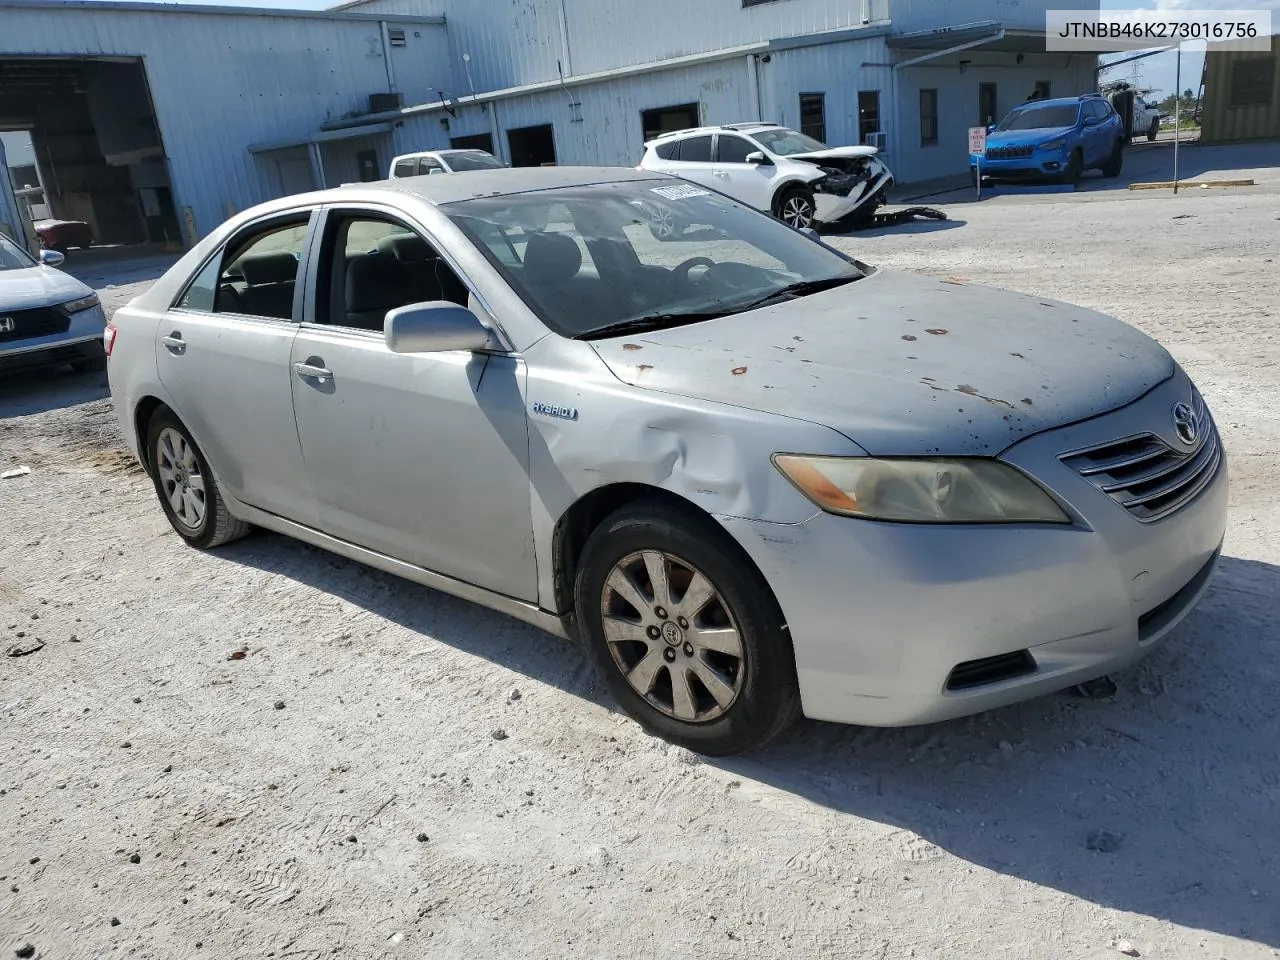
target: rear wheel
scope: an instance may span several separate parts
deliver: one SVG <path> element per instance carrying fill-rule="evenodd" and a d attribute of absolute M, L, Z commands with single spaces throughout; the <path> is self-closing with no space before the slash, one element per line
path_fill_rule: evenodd
<path fill-rule="evenodd" d="M 1123 167 L 1124 151 L 1124 142 L 1121 140 L 1117 140 L 1108 159 L 1102 167 L 1103 177 L 1112 178 L 1119 176 Z"/>
<path fill-rule="evenodd" d="M 624 507 L 610 516 L 591 534 L 584 548 L 575 585 L 576 619 L 603 680 L 623 709 L 653 735 L 704 754 L 723 755 L 759 748 L 785 729 L 800 713 L 794 655 L 781 613 L 766 582 L 721 530 L 698 513 L 657 503 L 643 503 Z"/>
<path fill-rule="evenodd" d="M 154 485 L 164 511 L 174 529 L 188 544 L 203 549 L 219 546 L 245 535 L 251 527 L 229 513 L 206 460 L 183 424 L 166 408 L 161 408 L 152 416 L 147 433 L 148 460 Z"/>
<path fill-rule="evenodd" d="M 1159 119 L 1155 118 L 1151 122 L 1146 134 L 1146 139 L 1149 141 L 1153 141 L 1157 139 L 1159 128 Z"/>
<path fill-rule="evenodd" d="M 797 229 L 813 226 L 816 210 L 812 192 L 804 188 L 794 187 L 783 191 L 775 202 L 775 216 Z"/>

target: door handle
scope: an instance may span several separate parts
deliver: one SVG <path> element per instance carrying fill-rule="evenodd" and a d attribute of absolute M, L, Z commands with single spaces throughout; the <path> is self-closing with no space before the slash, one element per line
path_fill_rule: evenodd
<path fill-rule="evenodd" d="M 294 364 L 294 368 L 298 375 L 305 379 L 314 379 L 323 382 L 333 377 L 332 371 L 320 365 L 313 364 L 309 362 L 299 362 Z M 317 360 L 320 364 L 319 358 L 309 358 L 312 360 Z"/>
<path fill-rule="evenodd" d="M 161 338 L 161 342 L 173 353 L 180 353 L 185 351 L 186 343 L 177 330 L 170 334 Z"/>

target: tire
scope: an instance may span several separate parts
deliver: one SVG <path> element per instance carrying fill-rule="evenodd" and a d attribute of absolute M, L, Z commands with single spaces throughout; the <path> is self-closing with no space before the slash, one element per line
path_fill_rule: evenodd
<path fill-rule="evenodd" d="M 1159 132 L 1159 119 L 1153 119 L 1146 133 L 1146 138 L 1148 142 L 1156 140 Z"/>
<path fill-rule="evenodd" d="M 720 756 L 760 748 L 788 727 L 801 712 L 793 649 L 782 614 L 767 583 L 720 527 L 696 512 L 650 501 L 619 508 L 595 529 L 584 546 L 575 583 L 575 622 L 605 685 L 622 708 L 649 733 L 699 753 Z M 668 586 L 655 588 L 650 569 L 662 571 Z M 705 632 L 706 646 L 699 644 L 699 623 L 703 631 L 718 630 L 714 644 Z M 695 587 L 706 599 L 695 609 L 689 592 Z M 678 682 L 688 695 L 677 695 Z"/>
<path fill-rule="evenodd" d="M 813 192 L 801 187 L 790 187 L 780 192 L 774 203 L 774 215 L 796 229 L 813 226 L 815 221 L 816 209 Z"/>
<path fill-rule="evenodd" d="M 1063 183 L 1074 185 L 1079 181 L 1083 172 L 1083 159 L 1081 150 L 1077 149 L 1072 152 L 1067 167 L 1062 176 Z"/>
<path fill-rule="evenodd" d="M 1114 178 L 1119 176 L 1123 168 L 1124 152 L 1124 145 L 1123 141 L 1117 141 L 1114 146 L 1110 156 L 1101 168 L 1103 176 L 1109 178 Z"/>
<path fill-rule="evenodd" d="M 78 373 L 95 372 L 99 372 L 106 369 L 107 362 L 105 356 L 99 357 L 86 358 L 78 361 L 73 361 L 70 365 L 74 372 Z"/>
<path fill-rule="evenodd" d="M 217 547 L 241 537 L 250 531 L 250 526 L 229 513 L 206 460 L 186 428 L 169 409 L 161 406 L 151 418 L 147 432 L 147 457 L 154 486 L 163 509 L 176 533 L 191 546 L 201 549 Z M 178 497 L 185 515 L 179 516 L 171 500 L 171 491 L 185 479 L 188 484 L 189 497 Z M 195 483 L 197 479 L 203 491 L 202 500 Z M 198 503 L 204 509 L 195 510 Z"/>

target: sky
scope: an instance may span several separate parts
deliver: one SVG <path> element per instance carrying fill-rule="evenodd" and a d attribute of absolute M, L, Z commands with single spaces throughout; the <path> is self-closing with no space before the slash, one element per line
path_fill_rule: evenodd
<path fill-rule="evenodd" d="M 1102 9 L 1192 9 L 1196 10 L 1229 9 L 1269 9 L 1273 11 L 1273 30 L 1280 30 L 1280 0 L 1101 0 Z M 1158 98 L 1175 92 L 1176 56 L 1171 50 L 1106 71 L 1101 75 L 1103 79 L 1139 79 L 1143 85 L 1159 90 Z M 1187 43 L 1183 49 L 1181 79 L 1182 88 L 1197 92 L 1203 64 L 1203 44 Z M 324 0 L 173 0 L 179 3 L 214 2 L 230 5 L 285 8 L 322 8 L 328 5 Z M 1063 0 L 1058 6 L 1064 9 L 1073 9 L 1072 0 Z"/>

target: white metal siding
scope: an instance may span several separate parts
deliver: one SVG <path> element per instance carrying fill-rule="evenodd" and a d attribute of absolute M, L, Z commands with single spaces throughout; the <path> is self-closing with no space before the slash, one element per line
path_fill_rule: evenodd
<path fill-rule="evenodd" d="M 1093 57 L 1085 55 L 1068 56 L 1026 55 L 1022 65 L 1017 65 L 1013 54 L 980 54 L 970 51 L 956 55 L 901 70 L 898 79 L 898 152 L 893 169 L 900 182 L 913 184 L 968 172 L 967 128 L 980 125 L 978 99 L 979 83 L 990 82 L 997 84 L 998 119 L 1029 96 L 1038 80 L 1051 81 L 1051 96 L 1072 96 L 1094 91 Z M 924 146 L 920 144 L 919 91 L 923 88 L 938 89 L 938 144 Z M 959 57 L 972 61 L 963 74 L 959 73 Z"/>
<path fill-rule="evenodd" d="M 892 107 L 892 69 L 886 65 L 889 59 L 882 37 L 773 53 L 770 64 L 761 64 L 761 84 L 767 90 L 764 119 L 800 129 L 799 93 L 823 93 L 827 142 L 832 145 L 859 144 L 857 97 L 859 91 L 881 91 L 881 117 L 887 117 Z"/>
<path fill-rule="evenodd" d="M 49 10 L 10 8 L 1 11 L 0 54 L 67 56 L 135 56 L 143 59 L 170 169 L 176 205 L 192 209 L 200 236 L 225 219 L 228 202 L 240 210 L 275 195 L 277 187 L 246 149 L 251 144 L 309 137 L 325 120 L 368 109 L 368 94 L 388 90 L 378 21 L 253 15 L 229 16 L 174 12 L 71 9 Z M 435 88 L 448 86 L 449 68 L 445 28 L 437 23 L 405 24 L 408 47 L 393 51 L 397 84 L 408 103 L 436 99 Z"/>
<path fill-rule="evenodd" d="M 893 28 L 895 32 L 911 32 L 992 20 L 998 21 L 1006 27 L 1044 29 L 1046 24 L 1046 10 L 1053 9 L 1094 10 L 1099 9 L 1099 0 L 1072 0 L 1068 3 L 1058 0 L 933 0 L 891 0 Z"/>

